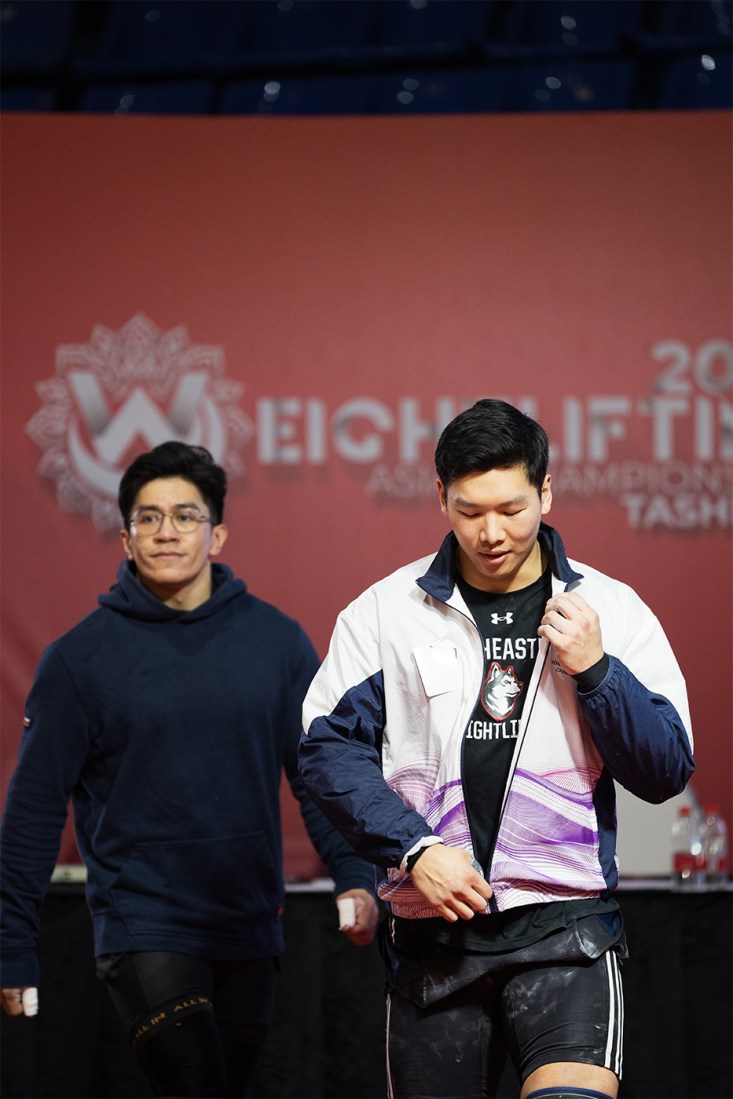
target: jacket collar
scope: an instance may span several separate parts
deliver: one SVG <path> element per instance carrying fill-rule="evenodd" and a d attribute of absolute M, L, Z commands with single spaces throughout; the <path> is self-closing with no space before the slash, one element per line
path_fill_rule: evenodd
<path fill-rule="evenodd" d="M 457 573 L 456 564 L 457 539 L 451 530 L 445 538 L 426 573 L 417 579 L 417 584 L 428 594 L 444 602 L 448 601 L 452 594 L 455 586 Z M 565 584 L 569 584 L 582 578 L 581 574 L 573 570 L 569 564 L 562 539 L 556 530 L 547 524 L 541 522 L 538 537 L 549 558 L 551 568 L 555 576 Z"/>

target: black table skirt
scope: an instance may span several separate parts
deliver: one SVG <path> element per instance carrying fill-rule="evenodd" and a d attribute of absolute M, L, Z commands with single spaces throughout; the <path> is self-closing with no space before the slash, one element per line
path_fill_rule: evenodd
<path fill-rule="evenodd" d="M 623 967 L 626 1007 L 625 1069 L 619 1099 L 730 1099 L 733 1095 L 731 1039 L 733 1032 L 732 991 L 733 893 L 726 891 L 679 895 L 666 889 L 637 887 L 618 891 L 632 954 Z M 383 973 L 377 947 L 355 948 L 337 931 L 333 901 L 326 889 L 288 891 L 285 917 L 286 949 L 280 978 L 276 1021 L 258 1068 L 256 1092 L 259 1099 L 381 1099 L 385 1094 Z M 52 885 L 43 910 L 41 941 L 41 1012 L 35 1019 L 1 1017 L 1 1093 L 4 1099 L 61 1099 L 65 1097 L 140 1099 L 151 1096 L 101 984 L 94 975 L 90 922 L 80 885 Z M 518 1096 L 519 1089 L 512 1069 L 508 1067 L 498 1093 L 502 1097 Z"/>

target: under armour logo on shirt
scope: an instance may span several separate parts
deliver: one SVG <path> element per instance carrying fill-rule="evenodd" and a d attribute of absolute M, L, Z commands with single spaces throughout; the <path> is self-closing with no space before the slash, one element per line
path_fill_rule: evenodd
<path fill-rule="evenodd" d="M 513 614 L 509 611 L 505 616 L 501 616 L 496 613 L 491 613 L 491 622 L 494 626 L 500 622 L 505 622 L 510 625 L 513 621 Z"/>

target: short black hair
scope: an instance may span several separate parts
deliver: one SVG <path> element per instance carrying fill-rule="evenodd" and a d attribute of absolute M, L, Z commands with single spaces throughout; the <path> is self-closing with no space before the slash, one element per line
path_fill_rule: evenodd
<path fill-rule="evenodd" d="M 520 410 L 502 400 L 486 398 L 480 400 L 454 418 L 444 429 L 438 441 L 435 453 L 436 471 L 444 489 L 459 478 L 471 473 L 486 472 L 493 469 L 507 469 L 519 466 L 523 467 L 531 484 L 540 492 L 545 479 L 549 460 L 549 442 L 545 431 L 541 425 Z"/>
<path fill-rule="evenodd" d="M 204 447 L 191 445 L 178 441 L 167 441 L 134 459 L 121 478 L 118 493 L 118 503 L 125 527 L 129 528 L 131 512 L 140 490 L 149 482 L 158 479 L 181 478 L 190 482 L 198 489 L 209 510 L 212 521 L 217 524 L 223 521 L 227 482 L 227 472 L 216 463 L 210 452 Z"/>

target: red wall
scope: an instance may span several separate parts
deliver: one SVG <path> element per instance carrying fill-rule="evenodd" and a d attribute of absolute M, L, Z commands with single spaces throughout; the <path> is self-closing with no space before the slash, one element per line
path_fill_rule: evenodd
<path fill-rule="evenodd" d="M 304 119 L 172 118 L 11 115 L 3 117 L 2 492 L 3 790 L 14 765 L 25 697 L 41 647 L 87 612 L 113 580 L 120 554 L 110 488 L 131 456 L 174 432 L 210 446 L 232 471 L 226 559 L 255 592 L 300 619 L 323 654 L 337 612 L 367 584 L 403 562 L 436 549 L 445 529 L 433 489 L 433 430 L 478 396 L 497 395 L 521 404 L 545 424 L 553 441 L 555 500 L 549 520 L 562 531 L 570 554 L 630 583 L 654 609 L 668 632 L 688 683 L 696 741 L 698 798 L 718 801 L 731 822 L 731 464 L 733 440 L 731 337 L 731 126 L 727 112 L 586 115 Z M 287 794 L 286 868 L 301 875 L 317 867 Z"/>

